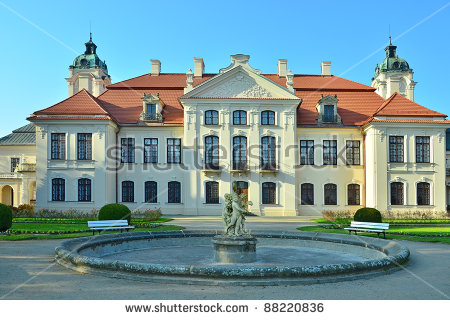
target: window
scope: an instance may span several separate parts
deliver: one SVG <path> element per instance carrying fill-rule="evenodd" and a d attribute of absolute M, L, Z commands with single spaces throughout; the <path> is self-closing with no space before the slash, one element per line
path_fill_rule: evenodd
<path fill-rule="evenodd" d="M 51 159 L 54 160 L 64 160 L 65 158 L 65 133 L 52 133 L 51 136 Z"/>
<path fill-rule="evenodd" d="M 404 162 L 404 149 L 403 147 L 404 137 L 400 136 L 390 136 L 389 139 L 389 161 L 391 162 L 400 163 Z"/>
<path fill-rule="evenodd" d="M 247 116 L 245 111 L 239 110 L 233 112 L 233 124 L 236 125 L 246 125 L 247 123 Z"/>
<path fill-rule="evenodd" d="M 11 172 L 15 172 L 16 169 L 20 163 L 20 158 L 11 158 Z"/>
<path fill-rule="evenodd" d="M 261 114 L 261 124 L 264 125 L 274 125 L 275 123 L 275 113 L 272 111 L 263 111 Z"/>
<path fill-rule="evenodd" d="M 348 190 L 348 205 L 360 205 L 360 185 L 356 184 L 349 184 L 347 188 Z"/>
<path fill-rule="evenodd" d="M 65 201 L 65 180 L 60 178 L 56 178 L 52 179 L 52 201 Z"/>
<path fill-rule="evenodd" d="M 404 188 L 403 183 L 399 182 L 395 182 L 391 183 L 391 205 L 403 205 L 404 201 L 404 194 L 403 190 Z"/>
<path fill-rule="evenodd" d="M 218 111 L 210 110 L 205 112 L 205 125 L 218 125 Z"/>
<path fill-rule="evenodd" d="M 135 139 L 133 138 L 122 138 L 121 141 L 121 162 L 124 163 L 134 163 L 135 161 Z"/>
<path fill-rule="evenodd" d="M 153 181 L 146 181 L 145 184 L 145 202 L 150 203 L 157 203 L 157 182 Z"/>
<path fill-rule="evenodd" d="M 92 134 L 90 133 L 78 133 L 77 137 L 78 141 L 77 146 L 77 159 L 80 160 L 92 160 Z"/>
<path fill-rule="evenodd" d="M 421 182 L 417 184 L 417 205 L 430 205 L 430 184 L 425 182 Z"/>
<path fill-rule="evenodd" d="M 91 180 L 86 178 L 83 178 L 78 180 L 78 201 L 82 202 L 91 201 Z"/>
<path fill-rule="evenodd" d="M 219 169 L 219 138 L 216 136 L 208 136 L 206 137 L 205 138 L 205 168 L 212 169 Z"/>
<path fill-rule="evenodd" d="M 214 181 L 210 181 L 206 182 L 206 203 L 211 204 L 215 204 L 219 203 L 219 183 Z"/>
<path fill-rule="evenodd" d="M 170 163 L 181 163 L 181 139 L 174 139 L 170 138 L 168 139 L 167 140 L 167 162 Z"/>
<path fill-rule="evenodd" d="M 134 202 L 134 182 L 132 181 L 123 181 L 122 184 L 122 202 Z"/>
<path fill-rule="evenodd" d="M 417 136 L 416 139 L 416 162 L 419 163 L 429 163 L 430 161 L 430 137 L 426 136 Z"/>
<path fill-rule="evenodd" d="M 335 140 L 324 140 L 323 151 L 323 164 L 326 165 L 337 165 L 337 141 Z"/>
<path fill-rule="evenodd" d="M 272 182 L 266 182 L 262 184 L 262 203 L 265 204 L 276 204 L 276 184 Z"/>
<path fill-rule="evenodd" d="M 337 205 L 337 186 L 338 185 L 329 183 L 330 184 L 325 184 L 324 189 L 324 204 L 327 205 Z"/>
<path fill-rule="evenodd" d="M 276 169 L 276 148 L 275 137 L 262 137 L 261 142 L 261 161 L 260 165 L 261 169 L 266 170 L 272 170 Z"/>
<path fill-rule="evenodd" d="M 450 129 L 447 129 L 446 132 L 446 150 L 449 151 L 450 151 Z"/>
<path fill-rule="evenodd" d="M 145 138 L 144 141 L 144 163 L 157 163 L 158 161 L 158 139 L 154 138 Z"/>
<path fill-rule="evenodd" d="M 156 114 L 156 104 L 146 104 L 146 113 L 149 114 Z"/>
<path fill-rule="evenodd" d="M 233 170 L 247 170 L 247 138 L 242 136 L 238 136 L 233 138 Z"/>
<path fill-rule="evenodd" d="M 355 140 L 351 140 L 346 142 L 346 155 L 347 165 L 360 165 L 360 141 Z"/>
<path fill-rule="evenodd" d="M 168 203 L 181 203 L 181 186 L 180 182 L 174 181 L 172 181 L 168 183 Z"/>
<path fill-rule="evenodd" d="M 324 113 L 322 121 L 325 122 L 337 122 L 335 121 L 334 112 L 334 105 L 325 105 L 324 108 Z"/>
<path fill-rule="evenodd" d="M 300 143 L 300 164 L 303 165 L 314 165 L 314 141 L 312 140 L 301 140 Z"/>
<path fill-rule="evenodd" d="M 304 205 L 314 205 L 314 188 L 313 184 L 307 183 L 305 183 L 301 185 L 301 204 Z"/>

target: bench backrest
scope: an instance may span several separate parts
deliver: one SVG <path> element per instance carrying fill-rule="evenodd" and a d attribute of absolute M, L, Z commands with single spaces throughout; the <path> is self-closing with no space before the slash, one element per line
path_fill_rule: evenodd
<path fill-rule="evenodd" d="M 351 227 L 366 228 L 371 228 L 382 229 L 386 230 L 389 229 L 389 223 L 378 223 L 366 222 L 352 221 L 351 223 Z"/>
<path fill-rule="evenodd" d="M 101 220 L 99 221 L 88 221 L 88 227 L 115 227 L 128 226 L 128 221 L 126 220 Z"/>

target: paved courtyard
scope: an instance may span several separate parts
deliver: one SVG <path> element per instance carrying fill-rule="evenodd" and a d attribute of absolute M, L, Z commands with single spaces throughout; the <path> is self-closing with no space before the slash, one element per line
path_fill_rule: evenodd
<path fill-rule="evenodd" d="M 14 241 L 12 242 L 0 241 L 0 298 L 5 299 L 151 299 L 155 300 L 166 299 L 339 299 L 450 299 L 450 244 L 402 241 L 411 250 L 411 258 L 405 269 L 394 273 L 365 280 L 309 285 L 256 287 L 181 285 L 171 284 L 163 285 L 155 283 L 109 278 L 87 274 L 80 274 L 62 267 L 54 262 L 54 250 L 64 240 Z M 251 230 L 294 231 L 296 227 L 313 224 L 308 217 L 267 217 L 249 217 L 247 226 Z M 190 230 L 221 230 L 221 222 L 219 217 L 177 217 L 170 223 L 184 226 Z"/>

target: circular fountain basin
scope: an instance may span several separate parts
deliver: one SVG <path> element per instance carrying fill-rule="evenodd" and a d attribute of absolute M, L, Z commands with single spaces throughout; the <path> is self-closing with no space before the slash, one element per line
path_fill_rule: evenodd
<path fill-rule="evenodd" d="M 56 247 L 56 258 L 59 263 L 74 270 L 107 276 L 152 281 L 215 284 L 268 285 L 311 283 L 350 280 L 375 275 L 381 275 L 395 270 L 409 258 L 409 251 L 406 247 L 393 241 L 349 235 L 306 232 L 284 233 L 258 233 L 252 234 L 257 240 L 256 256 L 253 262 L 243 263 L 228 263 L 216 262 L 213 241 L 216 232 L 178 232 L 141 232 L 98 236 L 74 239 L 63 242 L 61 247 Z"/>

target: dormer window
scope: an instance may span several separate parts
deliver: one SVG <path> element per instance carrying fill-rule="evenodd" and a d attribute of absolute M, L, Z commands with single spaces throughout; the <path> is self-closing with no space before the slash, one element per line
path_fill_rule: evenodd
<path fill-rule="evenodd" d="M 316 107 L 318 114 L 318 123 L 341 123 L 341 118 L 337 112 L 337 106 L 338 100 L 336 95 L 332 96 L 333 95 L 323 96 L 323 94 Z"/>
<path fill-rule="evenodd" d="M 164 105 L 163 101 L 159 97 L 159 93 L 155 96 L 152 94 L 148 94 L 148 95 L 144 93 L 144 95 L 142 99 L 143 103 L 143 112 L 141 113 L 140 120 L 147 122 L 162 122 L 163 120 L 162 114 Z"/>

